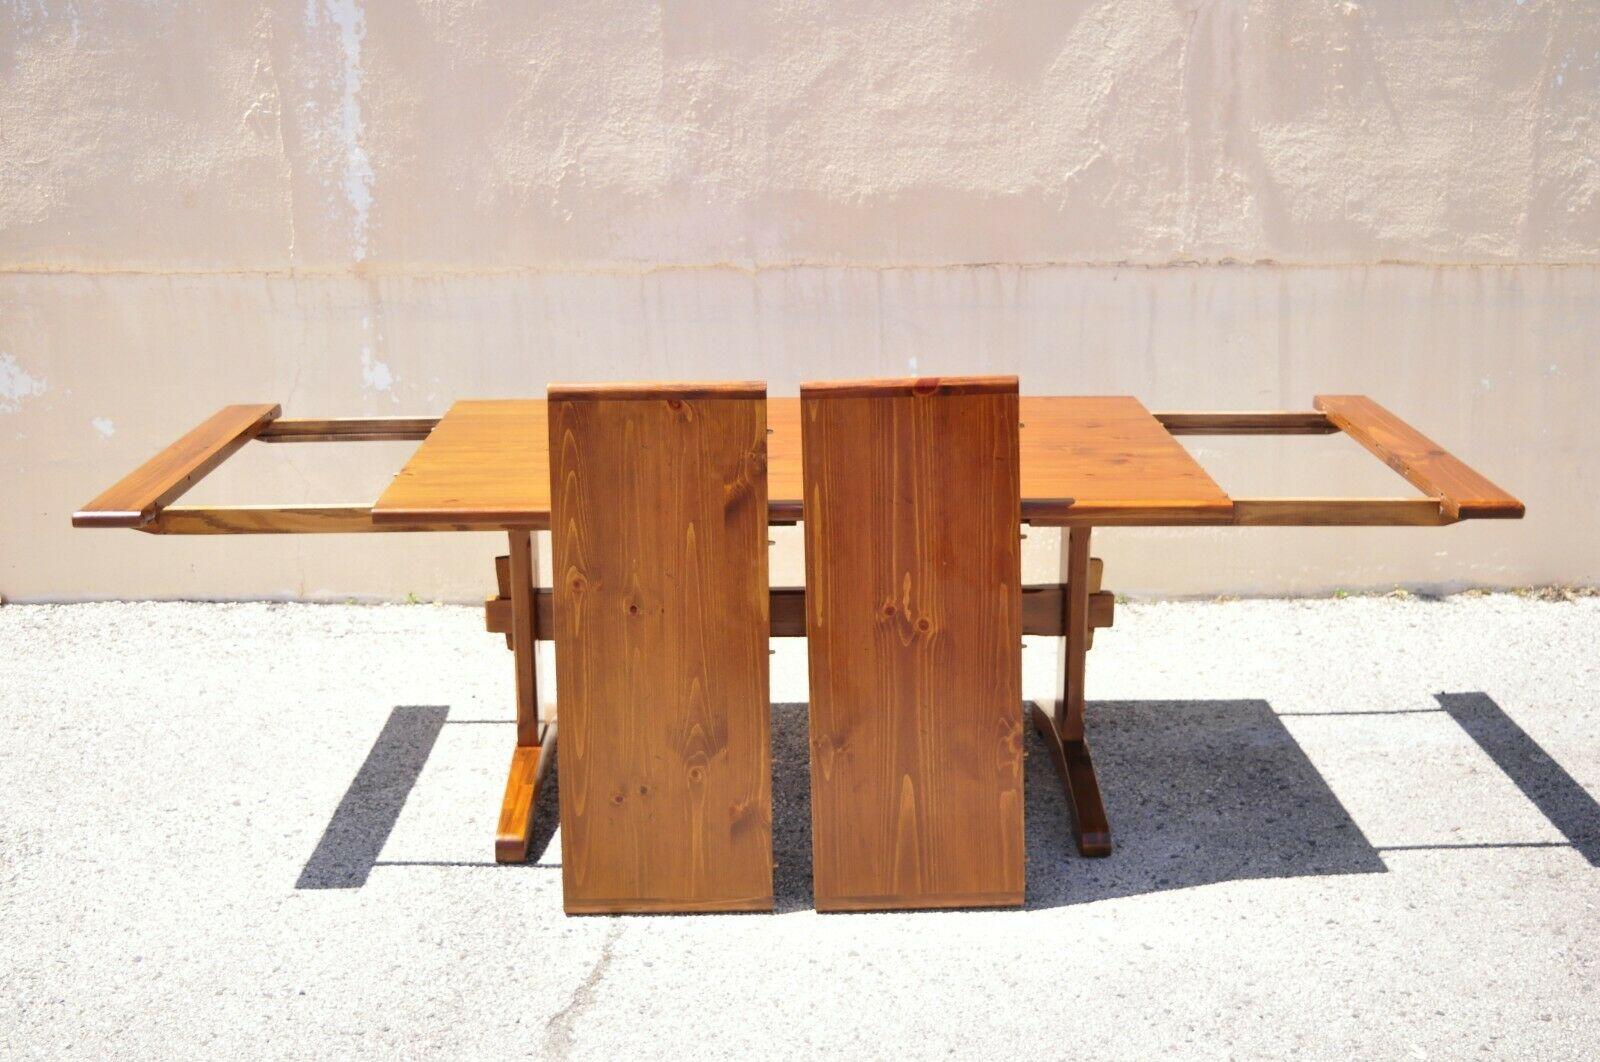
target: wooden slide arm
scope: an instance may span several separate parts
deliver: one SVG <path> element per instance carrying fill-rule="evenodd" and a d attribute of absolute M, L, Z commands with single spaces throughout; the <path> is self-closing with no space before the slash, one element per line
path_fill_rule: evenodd
<path fill-rule="evenodd" d="M 1525 505 L 1370 398 L 1357 395 L 1319 395 L 1314 398 L 1315 408 L 1326 414 L 1330 422 L 1379 458 L 1419 490 L 1438 501 L 1447 519 L 1523 518 Z"/>
<path fill-rule="evenodd" d="M 258 434 L 282 412 L 277 404 L 227 405 L 75 513 L 71 519 L 74 527 L 106 527 L 139 528 L 151 521 L 162 507 L 175 500 Z"/>

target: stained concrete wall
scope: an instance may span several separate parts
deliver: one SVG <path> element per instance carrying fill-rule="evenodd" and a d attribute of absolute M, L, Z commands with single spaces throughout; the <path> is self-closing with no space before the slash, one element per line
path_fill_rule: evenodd
<path fill-rule="evenodd" d="M 206 540 L 67 530 L 70 510 L 221 403 L 278 400 L 290 416 L 441 412 L 454 397 L 537 394 L 549 380 L 706 376 L 764 377 L 781 394 L 804 378 L 1011 370 L 1029 392 L 1134 392 L 1154 408 L 1305 408 L 1316 391 L 1370 392 L 1528 501 L 1526 522 L 1429 530 L 1103 531 L 1115 586 L 1140 593 L 1319 592 L 1334 588 L 1596 582 L 1599 444 L 1588 423 L 1600 392 L 1600 2 L 1289 2 L 652 3 L 515 5 L 314 0 L 258 4 L 25 2 L 0 9 L 0 469 L 0 592 L 17 599 L 122 596 L 472 597 L 483 593 L 494 536 L 348 536 Z M 394 444 L 249 448 L 190 497 L 218 502 L 372 499 L 410 448 Z M 1192 440 L 1223 486 L 1241 493 L 1390 493 L 1406 489 L 1345 439 Z M 1050 535 L 1029 539 L 1030 577 L 1050 567 Z M 798 567 L 793 538 L 782 534 L 777 572 Z"/>

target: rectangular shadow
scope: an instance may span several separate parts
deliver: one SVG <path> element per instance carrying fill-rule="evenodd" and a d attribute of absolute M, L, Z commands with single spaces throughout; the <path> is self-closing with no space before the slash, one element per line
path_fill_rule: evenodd
<path fill-rule="evenodd" d="M 296 882 L 296 889 L 346 889 L 363 887 L 435 743 L 449 712 L 446 706 L 396 706 L 345 793 L 322 836 Z"/>
<path fill-rule="evenodd" d="M 1480 692 L 1435 694 L 1440 705 L 1592 866 L 1600 866 L 1600 804 L 1487 694 Z"/>

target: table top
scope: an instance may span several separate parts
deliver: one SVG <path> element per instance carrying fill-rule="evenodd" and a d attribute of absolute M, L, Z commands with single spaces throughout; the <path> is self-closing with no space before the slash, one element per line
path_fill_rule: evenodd
<path fill-rule="evenodd" d="M 1137 399 L 1129 396 L 1023 397 L 1019 399 L 1021 479 L 1024 522 L 1047 525 L 1064 522 L 1067 498 L 1077 519 L 1092 514 L 1108 523 L 1213 523 L 1228 518 L 1234 503 Z M 372 508 L 373 523 L 436 523 L 458 528 L 549 527 L 550 493 L 546 404 L 543 399 L 458 401 L 451 407 Z M 799 398 L 774 398 L 768 400 L 768 491 L 773 522 L 798 520 L 803 496 Z"/>

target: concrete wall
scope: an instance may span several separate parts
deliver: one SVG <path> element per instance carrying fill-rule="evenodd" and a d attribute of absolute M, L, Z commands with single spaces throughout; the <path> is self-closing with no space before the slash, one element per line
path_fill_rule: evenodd
<path fill-rule="evenodd" d="M 1305 592 L 1368 587 L 1594 583 L 1600 574 L 1600 444 L 1589 426 L 1600 390 L 1600 2 L 1041 0 L 954 3 L 710 2 L 500 4 L 321 0 L 250 4 L 20 0 L 0 12 L 0 591 L 12 599 L 134 596 L 479 597 L 493 535 L 193 539 L 68 530 L 70 511 L 222 402 L 280 400 L 289 416 L 441 412 L 454 397 L 538 394 L 549 380 L 706 376 L 765 377 L 780 394 L 815 376 L 1017 371 L 1027 392 L 1133 392 L 1153 408 L 1306 408 L 1315 391 L 1363 391 L 1379 398 L 1529 502 L 1525 523 L 1428 530 L 1103 531 L 1114 586 L 1142 593 Z M 190 497 L 215 501 L 357 501 L 376 497 L 409 445 L 250 447 Z M 1222 486 L 1244 493 L 1386 493 L 1406 488 L 1342 438 L 1197 442 Z M 1047 571 L 1051 535 L 1030 538 L 1029 576 Z M 786 535 L 776 570 L 797 569 L 798 553 Z"/>

